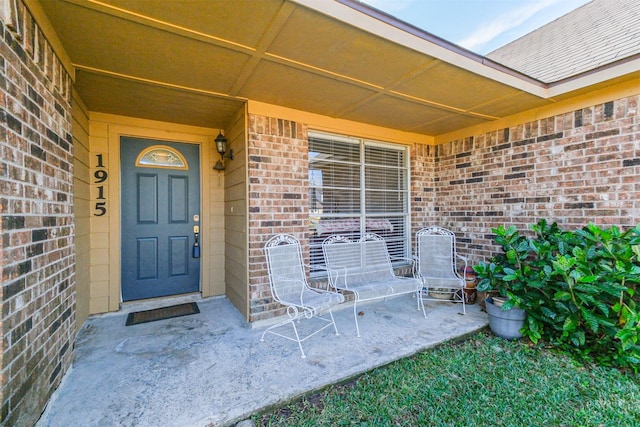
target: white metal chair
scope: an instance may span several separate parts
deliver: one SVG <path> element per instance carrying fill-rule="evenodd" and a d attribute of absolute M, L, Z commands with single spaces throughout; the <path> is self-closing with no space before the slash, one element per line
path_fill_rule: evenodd
<path fill-rule="evenodd" d="M 456 241 L 455 234 L 450 230 L 436 226 L 422 228 L 416 234 L 417 262 L 417 277 L 422 281 L 423 289 L 422 300 L 434 300 L 443 301 L 444 299 L 462 303 L 463 314 L 466 314 L 466 310 L 464 293 L 465 281 L 456 268 L 456 260 L 459 259 L 464 262 L 465 271 L 467 264 L 467 259 L 456 252 Z"/>
<path fill-rule="evenodd" d="M 278 234 L 269 239 L 264 247 L 267 263 L 271 291 L 274 300 L 287 307 L 287 319 L 267 328 L 262 335 L 261 342 L 267 332 L 298 343 L 303 358 L 307 357 L 302 349 L 302 342 L 330 326 L 334 326 L 335 334 L 339 335 L 330 307 L 344 302 L 344 297 L 341 293 L 312 288 L 308 284 L 299 241 L 294 236 L 286 234 Z M 316 318 L 326 323 L 320 328 L 301 338 L 296 323 L 303 318 Z M 273 330 L 288 323 L 292 325 L 295 337 L 288 336 Z M 328 313 L 330 318 L 323 317 L 323 313 Z"/>

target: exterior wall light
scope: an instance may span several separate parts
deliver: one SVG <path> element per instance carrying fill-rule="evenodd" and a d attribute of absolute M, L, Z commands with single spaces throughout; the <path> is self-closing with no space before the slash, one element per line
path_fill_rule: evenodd
<path fill-rule="evenodd" d="M 226 139 L 220 130 L 219 135 L 215 138 L 216 150 L 220 155 L 222 159 L 218 160 L 213 168 L 215 170 L 221 171 L 225 170 L 224 161 L 225 157 L 231 159 L 229 160 L 234 160 L 233 150 L 232 148 L 226 156 L 225 155 L 227 148 L 227 137 Z"/>

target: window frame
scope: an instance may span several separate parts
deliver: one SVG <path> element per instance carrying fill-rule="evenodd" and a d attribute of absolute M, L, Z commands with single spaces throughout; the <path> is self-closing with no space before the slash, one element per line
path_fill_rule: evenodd
<path fill-rule="evenodd" d="M 309 218 L 309 230 L 312 236 L 316 235 L 316 231 L 320 221 L 323 217 L 348 219 L 357 218 L 359 222 L 358 236 L 367 231 L 367 219 L 396 217 L 401 220 L 396 224 L 401 224 L 403 228 L 401 246 L 397 240 L 389 240 L 384 236 L 385 240 L 394 244 L 396 248 L 401 248 L 402 254 L 390 252 L 392 257 L 406 258 L 402 260 L 393 260 L 393 265 L 402 266 L 410 264 L 406 259 L 411 257 L 411 193 L 410 148 L 408 144 L 401 144 L 367 138 L 361 138 L 336 134 L 313 130 L 308 131 L 309 148 L 308 152 Z M 359 200 L 358 212 L 335 213 L 331 212 L 322 213 L 322 209 L 312 209 L 314 201 L 312 194 L 313 188 L 319 188 L 321 195 L 324 188 L 337 189 L 341 186 L 328 186 L 323 182 L 320 186 L 312 185 L 314 180 L 312 176 L 313 164 L 311 145 L 314 138 L 330 141 L 335 143 L 358 144 L 359 154 L 357 165 L 359 170 L 359 181 L 357 189 Z M 403 212 L 381 212 L 375 213 L 367 212 L 367 191 L 371 192 L 373 188 L 367 188 L 367 167 L 382 168 L 388 168 L 397 171 L 398 176 L 404 174 L 400 189 L 404 196 Z M 403 165 L 397 166 L 388 166 L 384 164 L 372 163 L 367 163 L 366 152 L 371 147 L 401 153 Z M 320 276 L 327 275 L 321 270 L 315 272 L 313 266 L 318 265 L 323 266 L 323 262 L 318 263 L 312 252 L 318 252 L 321 241 L 313 242 L 313 236 L 310 243 L 314 247 L 310 251 L 308 263 L 312 266 L 312 276 Z M 335 161 L 335 164 L 355 164 L 350 162 Z M 345 189 L 353 189 L 345 185 Z"/>

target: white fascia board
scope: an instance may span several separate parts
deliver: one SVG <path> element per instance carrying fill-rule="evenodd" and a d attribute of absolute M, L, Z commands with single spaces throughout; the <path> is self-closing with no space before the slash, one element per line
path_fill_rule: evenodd
<path fill-rule="evenodd" d="M 591 71 L 584 75 L 551 84 L 547 91 L 546 98 L 551 98 L 569 92 L 610 80 L 635 73 L 636 77 L 640 77 L 640 57 L 620 64 L 608 67 L 606 66 L 599 70 Z"/>

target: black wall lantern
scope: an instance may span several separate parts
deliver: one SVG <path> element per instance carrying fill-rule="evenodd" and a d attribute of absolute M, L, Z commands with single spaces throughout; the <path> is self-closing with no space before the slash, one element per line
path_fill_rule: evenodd
<path fill-rule="evenodd" d="M 215 138 L 216 150 L 220 155 L 222 159 L 218 160 L 213 169 L 221 171 L 225 169 L 224 163 L 225 155 L 227 148 L 227 140 L 224 136 L 220 130 L 219 135 Z M 226 158 L 233 160 L 234 156 L 233 155 L 233 150 L 232 148 L 226 156 Z"/>

